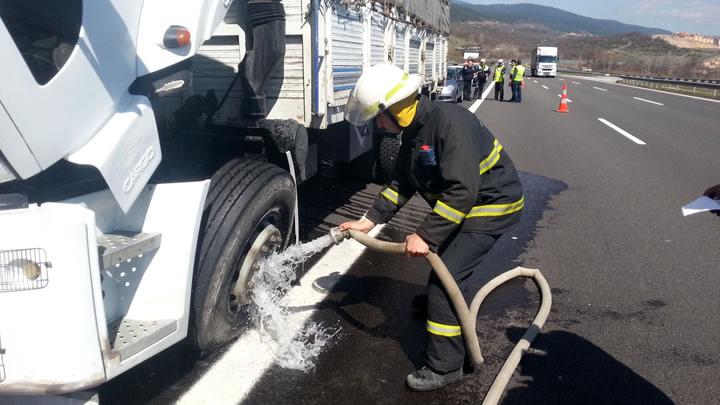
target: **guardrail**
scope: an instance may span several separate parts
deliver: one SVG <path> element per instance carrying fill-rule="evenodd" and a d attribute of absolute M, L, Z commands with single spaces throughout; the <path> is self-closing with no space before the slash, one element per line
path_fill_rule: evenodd
<path fill-rule="evenodd" d="M 713 89 L 720 88 L 720 80 L 707 80 L 693 79 L 671 78 L 631 75 L 612 75 L 623 79 L 638 80 L 669 84 L 674 84 L 685 85 L 704 88 L 709 88 Z"/>
<path fill-rule="evenodd" d="M 720 80 L 685 79 L 683 78 L 671 78 L 651 76 L 635 75 L 620 74 L 608 72 L 584 71 L 568 68 L 558 68 L 559 72 L 571 73 L 598 76 L 610 76 L 628 80 L 639 80 L 669 84 L 675 84 L 686 85 L 704 88 L 709 88 L 713 89 L 720 88 Z"/>

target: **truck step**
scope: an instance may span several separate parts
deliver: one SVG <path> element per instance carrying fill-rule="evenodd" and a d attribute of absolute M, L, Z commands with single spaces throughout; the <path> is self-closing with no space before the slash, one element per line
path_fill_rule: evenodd
<path fill-rule="evenodd" d="M 136 354 L 161 340 L 173 332 L 177 330 L 177 320 L 172 319 L 148 321 L 149 320 L 139 320 L 123 319 L 108 326 L 108 330 L 113 350 L 119 353 L 122 361 Z"/>
<path fill-rule="evenodd" d="M 159 248 L 161 244 L 161 233 L 151 233 L 120 231 L 115 231 L 98 237 L 98 245 L 102 258 L 103 271 L 111 267 Z"/>

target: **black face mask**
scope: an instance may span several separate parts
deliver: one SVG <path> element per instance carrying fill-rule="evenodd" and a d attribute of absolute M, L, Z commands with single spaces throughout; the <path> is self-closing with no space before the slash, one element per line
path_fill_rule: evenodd
<path fill-rule="evenodd" d="M 389 117 L 398 127 L 402 129 L 403 128 L 399 123 L 396 118 L 389 110 L 390 109 L 384 109 L 382 113 L 383 114 L 387 117 Z"/>

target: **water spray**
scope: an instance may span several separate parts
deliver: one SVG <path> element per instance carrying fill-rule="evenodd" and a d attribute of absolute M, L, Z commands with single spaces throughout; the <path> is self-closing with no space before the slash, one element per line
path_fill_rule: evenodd
<path fill-rule="evenodd" d="M 484 399 L 483 404 L 497 404 L 521 358 L 542 328 L 549 314 L 552 300 L 550 288 L 546 280 L 539 270 L 517 267 L 499 275 L 486 283 L 474 297 L 469 308 L 456 282 L 441 259 L 437 254 L 430 252 L 425 257 L 440 280 L 449 297 L 458 317 L 466 347 L 472 362 L 477 367 L 484 363 L 476 331 L 476 320 L 479 309 L 485 299 L 494 289 L 511 280 L 520 277 L 531 278 L 537 286 L 541 296 L 541 305 L 532 323 L 510 354 L 500 370 Z M 371 250 L 384 253 L 405 254 L 405 244 L 377 240 L 361 232 L 353 230 L 342 231 L 338 228 L 332 228 L 329 234 L 335 244 L 339 244 L 348 239 L 354 239 Z"/>

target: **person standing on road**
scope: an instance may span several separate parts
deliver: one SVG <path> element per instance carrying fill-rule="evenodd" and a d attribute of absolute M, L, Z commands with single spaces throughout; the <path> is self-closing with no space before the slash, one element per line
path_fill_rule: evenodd
<path fill-rule="evenodd" d="M 490 73 L 490 67 L 486 64 L 486 59 L 482 58 L 478 66 L 476 76 L 476 81 L 477 85 L 475 89 L 475 93 L 474 96 L 476 99 L 480 99 L 485 87 L 487 79 Z"/>
<path fill-rule="evenodd" d="M 463 99 L 468 101 L 472 100 L 472 84 L 473 78 L 475 74 L 475 68 L 472 59 L 468 58 L 465 62 L 461 73 L 464 85 L 463 94 Z"/>
<path fill-rule="evenodd" d="M 417 191 L 433 208 L 413 234 L 407 236 L 405 250 L 408 256 L 424 257 L 431 251 L 438 253 L 463 291 L 471 275 L 500 236 L 519 222 L 524 204 L 522 188 L 517 172 L 506 150 L 474 114 L 458 105 L 432 102 L 425 96 L 417 94 L 422 82 L 420 75 L 409 75 L 396 66 L 383 64 L 373 66 L 362 74 L 350 95 L 347 105 L 346 119 L 353 125 L 363 125 L 373 118 L 377 127 L 391 133 L 402 133 L 402 141 L 391 181 L 375 200 L 364 219 L 342 223 L 339 229 L 369 232 L 376 224 L 388 222 Z M 406 383 L 412 391 L 429 391 L 460 380 L 463 376 L 465 348 L 460 325 L 448 297 L 434 272 L 428 281 L 427 294 L 427 336 L 425 365 L 407 376 Z"/>
<path fill-rule="evenodd" d="M 514 79 L 516 68 L 516 62 L 514 59 L 511 60 L 511 64 L 509 86 L 511 90 L 511 98 L 508 102 L 515 102 L 517 99 L 516 95 L 516 91 Z"/>
<path fill-rule="evenodd" d="M 522 89 L 524 81 L 524 77 L 526 69 L 522 64 L 522 60 L 518 59 L 512 71 L 511 75 L 511 79 L 513 87 L 513 98 L 515 102 L 520 103 L 522 102 Z"/>
<path fill-rule="evenodd" d="M 495 97 L 494 97 L 496 101 L 504 101 L 504 82 L 505 68 L 503 59 L 499 59 L 496 67 L 494 71 L 493 78 L 495 85 Z"/>

